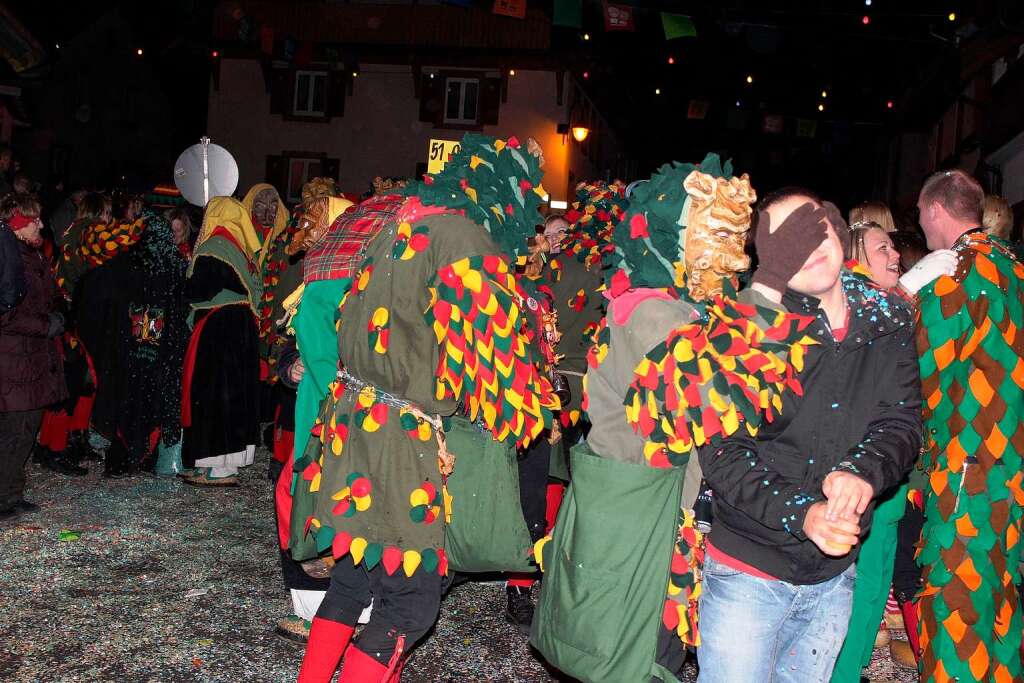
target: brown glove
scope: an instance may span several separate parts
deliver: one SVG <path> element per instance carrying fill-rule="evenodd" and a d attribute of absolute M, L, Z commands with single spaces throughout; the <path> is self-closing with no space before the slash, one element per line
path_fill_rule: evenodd
<path fill-rule="evenodd" d="M 836 205 L 831 202 L 827 201 L 823 203 L 827 219 L 835 231 L 842 245 L 844 256 L 850 252 L 850 232 L 846 222 Z"/>
<path fill-rule="evenodd" d="M 793 211 L 773 233 L 770 229 L 770 217 L 767 211 L 759 210 L 755 244 L 759 261 L 752 281 L 783 293 L 789 281 L 802 267 L 809 257 L 827 237 L 826 210 L 808 201 Z"/>

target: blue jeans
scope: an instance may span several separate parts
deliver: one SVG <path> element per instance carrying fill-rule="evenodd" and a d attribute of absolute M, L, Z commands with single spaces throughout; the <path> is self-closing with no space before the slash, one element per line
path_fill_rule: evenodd
<path fill-rule="evenodd" d="M 698 649 L 699 672 L 698 683 L 795 683 L 828 682 L 845 637 L 850 616 L 856 571 L 855 564 L 836 578 L 814 585 L 795 585 L 782 581 L 761 579 L 723 565 L 708 555 L 705 559 L 699 619 L 701 645 Z"/>

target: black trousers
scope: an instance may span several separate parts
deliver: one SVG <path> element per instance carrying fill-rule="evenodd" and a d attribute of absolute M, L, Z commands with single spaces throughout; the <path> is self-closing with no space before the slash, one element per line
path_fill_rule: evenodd
<path fill-rule="evenodd" d="M 905 514 L 898 524 L 893 580 L 894 595 L 899 603 L 911 601 L 921 586 L 921 568 L 917 565 L 914 557 L 915 551 L 915 544 L 919 541 L 924 521 L 924 513 L 907 500 Z"/>
<path fill-rule="evenodd" d="M 328 590 L 316 617 L 354 626 L 363 610 L 373 601 L 373 610 L 368 624 L 353 641 L 359 649 L 385 664 L 389 662 L 400 639 L 404 639 L 404 651 L 408 652 L 427 634 L 437 619 L 441 599 L 443 578 L 435 572 L 427 572 L 421 568 L 408 578 L 400 567 L 394 575 L 388 576 L 381 564 L 368 571 L 362 563 L 353 567 L 351 559 L 347 556 L 340 559 L 333 568 Z"/>
<path fill-rule="evenodd" d="M 25 465 L 30 454 L 41 423 L 42 409 L 36 409 L 25 411 L 0 412 L 0 511 L 7 511 L 22 499 L 26 482 L 25 473 Z"/>
<path fill-rule="evenodd" d="M 520 499 L 524 516 L 531 538 L 535 542 L 544 537 L 546 528 L 546 496 L 551 449 L 546 437 L 542 436 L 525 450 L 519 453 L 518 464 Z"/>

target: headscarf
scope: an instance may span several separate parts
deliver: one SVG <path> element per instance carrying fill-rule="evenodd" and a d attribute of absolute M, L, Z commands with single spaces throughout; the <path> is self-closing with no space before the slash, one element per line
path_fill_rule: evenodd
<path fill-rule="evenodd" d="M 506 254 L 513 256 L 525 255 L 528 250 L 526 240 L 536 234 L 536 226 L 542 222 L 538 209 L 546 193 L 541 184 L 542 175 L 540 151 L 532 139 L 525 149 L 515 136 L 505 140 L 468 132 L 463 138 L 460 151 L 453 156 L 440 173 L 424 175 L 424 180 L 408 186 L 406 194 L 417 196 L 424 205 L 442 207 L 460 212 L 486 229 Z"/>
<path fill-rule="evenodd" d="M 250 188 L 243 199 L 242 202 L 252 222 L 252 215 L 255 199 L 261 192 L 268 190 L 273 192 L 278 200 L 276 213 L 273 226 L 262 226 L 271 228 L 266 239 L 261 241 L 270 244 L 286 229 L 290 218 L 290 214 L 278 192 L 272 185 L 265 183 L 257 183 Z M 260 258 L 261 263 L 268 250 L 264 250 Z"/>
<path fill-rule="evenodd" d="M 393 218 L 401 205 L 402 198 L 396 195 L 372 196 L 355 207 L 336 215 L 331 221 L 330 229 L 316 242 L 307 249 L 304 261 L 304 279 L 306 283 L 322 280 L 339 279 L 352 276 L 361 263 L 366 246 L 387 222 Z"/>
<path fill-rule="evenodd" d="M 250 261 L 261 248 L 261 243 L 253 225 L 250 213 L 242 203 L 230 197 L 219 196 L 211 199 L 206 208 L 200 233 L 193 251 L 198 251 L 198 247 L 206 241 L 217 227 L 222 227 L 231 235 Z"/>

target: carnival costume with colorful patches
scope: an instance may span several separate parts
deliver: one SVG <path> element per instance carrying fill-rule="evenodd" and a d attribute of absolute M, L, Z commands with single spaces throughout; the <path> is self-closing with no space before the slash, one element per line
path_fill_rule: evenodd
<path fill-rule="evenodd" d="M 400 664 L 402 650 L 415 644 L 436 620 L 442 577 L 449 572 L 443 543 L 446 516 L 458 513 L 458 501 L 445 500 L 444 477 L 452 465 L 440 431 L 443 418 L 460 413 L 479 423 L 498 440 L 526 446 L 549 426 L 558 403 L 547 380 L 538 374 L 521 331 L 521 297 L 508 261 L 534 232 L 541 195 L 539 161 L 513 138 L 506 142 L 470 133 L 444 171 L 413 186 L 396 215 L 369 246 L 355 285 L 341 305 L 337 348 L 344 371 L 330 387 L 304 457 L 295 464 L 299 486 L 318 494 L 315 510 L 298 533 L 311 533 L 318 548 L 336 558 L 331 587 L 313 626 L 300 680 L 329 680 L 360 611 L 377 595 L 370 622 L 345 655 L 346 665 L 382 678 Z"/>
<path fill-rule="evenodd" d="M 91 223 L 89 219 L 78 219 L 67 229 L 65 242 L 57 259 L 56 268 L 57 281 L 69 303 L 70 316 L 60 343 L 66 385 L 69 393 L 68 400 L 44 410 L 39 435 L 40 448 L 56 453 L 64 453 L 73 460 L 89 456 L 88 431 L 93 419 L 98 383 L 111 384 L 111 378 L 121 373 L 123 358 L 116 351 L 116 345 L 108 343 L 107 333 L 120 323 L 114 308 L 106 305 L 103 284 L 95 281 L 84 295 L 80 290 L 80 284 L 86 280 L 103 280 L 106 276 L 92 272 L 133 247 L 140 239 L 144 227 L 142 218 L 133 222 Z"/>
<path fill-rule="evenodd" d="M 925 521 L 918 561 L 923 568 L 924 587 L 919 595 L 922 681 L 960 680 L 1021 681 L 1021 615 L 1018 594 L 1021 520 L 1024 495 L 1021 457 L 1024 452 L 1024 282 L 1024 269 L 1003 241 L 980 232 L 968 232 L 954 244 L 961 261 L 953 277 L 942 276 L 919 292 L 920 320 L 917 337 L 927 433 L 925 469 L 931 476 L 925 499 Z"/>
<path fill-rule="evenodd" d="M 399 203 L 397 196 L 384 201 L 372 199 L 350 210 L 339 200 L 323 215 L 329 226 L 317 239 L 309 238 L 289 248 L 293 251 L 305 250 L 303 286 L 287 298 L 285 305 L 291 317 L 288 329 L 295 337 L 305 372 L 298 386 L 295 407 L 295 439 L 293 453 L 286 463 L 278 488 L 277 497 L 282 549 L 290 549 L 292 557 L 298 560 L 310 559 L 318 554 L 313 537 L 303 533 L 306 521 L 312 512 L 316 494 L 310 495 L 307 486 L 300 485 L 294 463 L 302 459 L 322 401 L 331 383 L 336 379 L 338 367 L 338 349 L 336 323 L 339 304 L 351 286 L 366 246 L 393 215 Z M 301 231 L 294 239 L 307 236 Z"/>
<path fill-rule="evenodd" d="M 188 268 L 184 296 L 190 306 L 189 323 L 193 328 L 183 370 L 182 419 L 184 430 L 182 456 L 183 466 L 205 468 L 196 484 L 207 485 L 210 478 L 225 478 L 231 484 L 238 467 L 251 464 L 259 428 L 259 356 L 256 311 L 262 292 L 256 260 L 260 244 L 248 211 L 240 202 L 228 197 L 213 197 L 208 204 L 192 261 Z"/>
<path fill-rule="evenodd" d="M 92 421 L 94 429 L 111 442 L 105 456 L 105 473 L 115 475 L 153 468 L 157 444 L 172 448 L 180 443 L 181 371 L 189 333 L 182 296 L 186 266 L 175 244 L 170 225 L 165 218 L 145 209 L 140 218 L 144 226 L 136 244 L 83 277 L 77 292 L 85 309 L 109 314 L 84 318 L 79 326 L 83 341 L 88 347 L 101 350 L 92 356 L 99 372 L 99 384 Z"/>
<path fill-rule="evenodd" d="M 588 681 L 673 679 L 682 663 L 683 645 L 699 645 L 696 612 L 703 547 L 690 511 L 701 478 L 694 448 L 740 430 L 754 432 L 778 413 L 782 393 L 796 388 L 794 376 L 810 340 L 803 331 L 809 319 L 784 313 L 758 294 L 744 291 L 741 300 L 709 295 L 704 277 L 699 292 L 689 288 L 687 249 L 712 218 L 730 222 L 729 236 L 746 232 L 755 195 L 746 177 L 733 178 L 731 165 L 710 154 L 699 166 L 675 163 L 664 167 L 633 193 L 628 210 L 614 228 L 614 252 L 606 253 L 609 307 L 589 359 L 583 407 L 593 425 L 586 441 L 572 450 L 573 477 L 552 536 L 536 545 L 547 576 L 532 640 L 545 657 L 565 672 Z M 724 266 L 726 292 L 735 286 L 735 272 L 747 265 L 736 258 L 733 239 L 723 239 L 711 256 Z M 587 573 L 630 575 L 606 600 L 570 587 L 598 581 Z M 629 506 L 629 514 L 611 514 L 603 500 L 608 496 L 626 496 L 617 506 Z M 582 626 L 596 621 L 610 625 L 594 630 Z"/>
<path fill-rule="evenodd" d="M 272 384 L 276 382 L 277 373 L 272 370 L 276 362 L 275 349 L 285 343 L 274 321 L 281 317 L 282 309 L 281 300 L 301 282 L 301 258 L 293 258 L 284 251 L 291 240 L 291 236 L 296 230 L 297 215 L 293 218 L 273 186 L 266 183 L 259 183 L 250 188 L 242 202 L 250 217 L 261 246 L 255 260 L 260 272 L 260 281 L 262 292 L 257 310 L 260 345 L 261 379 Z M 256 215 L 255 208 L 258 197 L 262 202 L 270 195 L 276 203 L 276 211 L 272 225 L 262 225 Z"/>
<path fill-rule="evenodd" d="M 561 253 L 552 255 L 548 263 L 553 294 L 562 334 L 559 369 L 568 379 L 571 391 L 570 403 L 560 413 L 562 430 L 570 430 L 581 420 L 582 378 L 587 369 L 586 357 L 604 314 L 606 300 L 602 295 L 603 265 L 612 258 L 614 250 L 613 233 L 629 204 L 624 195 L 624 186 L 620 183 L 607 184 L 601 181 L 577 185 L 577 199 L 565 218 L 571 225 L 562 242 Z"/>

